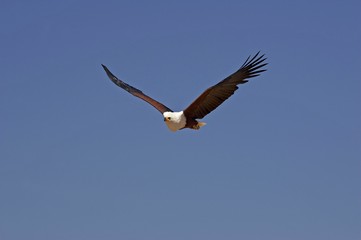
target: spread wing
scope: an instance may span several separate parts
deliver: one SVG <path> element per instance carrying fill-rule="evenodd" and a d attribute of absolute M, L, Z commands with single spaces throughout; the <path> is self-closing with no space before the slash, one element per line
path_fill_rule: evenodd
<path fill-rule="evenodd" d="M 131 86 L 128 84 L 119 79 L 111 73 L 107 67 L 102 64 L 102 66 L 110 79 L 113 82 L 118 86 L 127 91 L 131 94 L 145 101 L 150 104 L 162 113 L 168 111 L 172 112 L 173 111 L 161 103 L 146 95 L 143 92 L 136 88 Z"/>
<path fill-rule="evenodd" d="M 249 56 L 240 69 L 235 72 L 217 84 L 209 88 L 205 91 L 192 103 L 183 111 L 186 116 L 190 118 L 197 119 L 201 119 L 215 109 L 231 96 L 238 88 L 237 84 L 243 84 L 249 81 L 245 79 L 252 78 L 258 76 L 262 72 L 267 70 L 261 68 L 268 64 L 263 62 L 267 59 L 263 55 L 259 56 L 259 51 L 254 57 Z"/>

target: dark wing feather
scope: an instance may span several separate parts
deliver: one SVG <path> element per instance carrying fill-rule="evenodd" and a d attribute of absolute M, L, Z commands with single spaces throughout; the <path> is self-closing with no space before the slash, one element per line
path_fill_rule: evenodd
<path fill-rule="evenodd" d="M 243 84 L 249 81 L 245 80 L 257 76 L 262 72 L 266 71 L 266 69 L 260 69 L 268 64 L 263 62 L 267 59 L 263 55 L 259 56 L 259 51 L 254 57 L 250 58 L 250 55 L 247 59 L 241 67 L 241 68 L 217 84 L 209 88 L 205 91 L 192 103 L 184 110 L 184 113 L 187 117 L 195 119 L 201 119 L 215 109 L 231 96 L 238 88 L 237 84 Z"/>
<path fill-rule="evenodd" d="M 160 103 L 152 98 L 144 94 L 143 92 L 136 88 L 131 86 L 128 84 L 122 81 L 112 74 L 107 67 L 102 64 L 102 66 L 110 79 L 113 82 L 118 86 L 127 91 L 133 95 L 145 101 L 150 104 L 162 113 L 168 111 L 172 112 L 172 110 L 167 107 L 161 103 Z"/>

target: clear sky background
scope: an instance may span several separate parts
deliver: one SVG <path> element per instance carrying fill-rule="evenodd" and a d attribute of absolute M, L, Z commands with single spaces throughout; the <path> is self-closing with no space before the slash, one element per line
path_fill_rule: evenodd
<path fill-rule="evenodd" d="M 75 0 L 53 1 L 14 1 L 2 0 L 0 11 L 0 236 L 0 240 L 77 240 L 81 239 L 170 240 L 266 239 L 271 240 L 357 240 L 361 238 L 361 52 L 361 1 L 265 1 L 79 1 Z M 260 50 L 268 56 L 268 71 L 244 85 L 230 99 L 203 120 L 208 124 L 199 131 L 185 130 L 173 133 L 167 129 L 160 114 L 149 105 L 133 97 L 110 82 L 100 65 L 105 63 L 114 74 L 175 110 L 182 110 L 204 90 L 235 71 L 247 57 Z"/>

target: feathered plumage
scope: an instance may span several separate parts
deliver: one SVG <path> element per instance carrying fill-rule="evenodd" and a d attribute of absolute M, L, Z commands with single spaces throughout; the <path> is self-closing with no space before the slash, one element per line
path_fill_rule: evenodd
<path fill-rule="evenodd" d="M 196 120 L 201 119 L 214 110 L 232 95 L 238 89 L 238 85 L 246 83 L 249 79 L 260 75 L 260 73 L 267 70 L 262 68 L 268 64 L 265 62 L 266 58 L 258 52 L 255 56 L 247 58 L 243 65 L 237 71 L 218 83 L 207 89 L 186 108 L 180 112 L 173 112 L 170 108 L 148 96 L 138 89 L 122 81 L 112 74 L 106 66 L 102 65 L 108 76 L 115 84 L 137 97 L 149 103 L 150 104 L 163 114 L 164 120 L 171 131 L 176 131 L 185 128 L 198 129 L 205 124 Z"/>

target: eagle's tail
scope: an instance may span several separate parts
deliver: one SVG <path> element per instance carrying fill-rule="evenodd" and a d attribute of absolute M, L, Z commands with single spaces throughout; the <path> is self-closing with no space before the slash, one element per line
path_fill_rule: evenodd
<path fill-rule="evenodd" d="M 198 130 L 205 125 L 207 124 L 204 122 L 198 122 L 197 120 L 197 124 L 192 127 L 193 129 Z"/>

